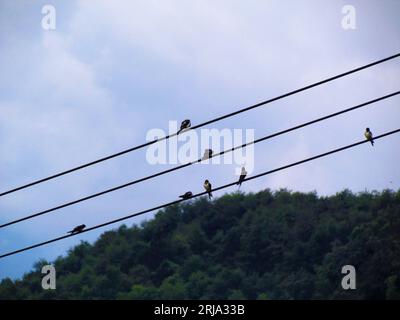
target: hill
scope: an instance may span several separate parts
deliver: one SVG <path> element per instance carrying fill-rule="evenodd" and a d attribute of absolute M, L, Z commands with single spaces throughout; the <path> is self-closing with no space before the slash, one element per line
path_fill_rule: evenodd
<path fill-rule="evenodd" d="M 42 260 L 36 263 L 32 272 L 25 274 L 21 280 L 12 281 L 7 278 L 0 283 L 0 299 L 219 299 L 400 299 L 400 191 L 365 192 L 354 194 L 346 190 L 330 197 L 320 197 L 315 193 L 264 190 L 254 194 L 237 193 L 226 195 L 211 202 L 204 198 L 171 207 L 157 213 L 154 219 L 130 228 L 123 226 L 116 230 L 106 232 L 92 245 L 85 242 L 71 249 L 65 257 L 60 257 L 54 262 L 57 272 L 57 290 L 42 290 L 41 285 L 41 267 L 48 262 Z M 357 290 L 343 290 L 341 286 L 343 275 L 341 271 L 343 265 L 353 265 L 356 269 Z"/>

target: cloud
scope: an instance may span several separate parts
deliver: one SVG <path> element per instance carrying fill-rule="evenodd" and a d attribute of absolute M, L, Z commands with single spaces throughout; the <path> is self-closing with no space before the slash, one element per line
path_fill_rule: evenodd
<path fill-rule="evenodd" d="M 358 16 L 358 30 L 345 32 L 340 26 L 342 1 L 323 3 L 317 0 L 292 3 L 279 1 L 159 1 L 80 1 L 54 2 L 58 19 L 56 32 L 46 32 L 40 29 L 40 2 L 24 6 L 16 0 L 0 9 L 1 22 L 6 28 L 0 28 L 2 58 L 0 62 L 0 179 L 4 189 L 74 166 L 143 142 L 148 130 L 155 128 L 167 129 L 168 121 L 189 118 L 195 124 L 264 100 L 397 52 L 399 47 L 398 3 L 392 2 L 384 8 L 377 2 L 354 1 Z M 234 180 L 234 166 L 195 166 L 61 211 L 9 229 L 4 251 L 62 234 L 83 220 L 91 225 L 174 199 L 187 189 L 200 190 L 206 176 L 217 186 Z M 399 89 L 399 63 L 393 61 L 215 124 L 215 128 L 254 128 L 257 138 Z M 376 149 L 365 148 L 281 172 L 244 184 L 241 190 L 254 191 L 267 187 L 333 193 L 347 186 L 355 190 L 367 188 L 383 189 L 386 180 L 400 179 L 395 170 L 399 152 L 393 145 L 398 140 L 394 138 L 378 144 Z M 398 98 L 393 98 L 376 105 L 257 145 L 255 174 L 361 139 L 366 122 L 378 133 L 394 128 L 399 117 Z M 5 221 L 162 170 L 167 167 L 149 165 L 142 150 L 49 183 L 0 199 L 1 220 Z M 80 240 L 72 239 L 11 260 L 2 266 L 1 275 L 13 274 L 14 267 L 23 260 L 30 266 L 40 255 L 51 259 Z M 366 157 L 372 160 L 374 170 L 360 165 Z M 97 232 L 87 238 L 94 241 Z"/>

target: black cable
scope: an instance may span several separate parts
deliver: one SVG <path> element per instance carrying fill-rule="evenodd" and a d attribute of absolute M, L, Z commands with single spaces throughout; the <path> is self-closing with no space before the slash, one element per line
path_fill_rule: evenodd
<path fill-rule="evenodd" d="M 83 233 L 87 232 L 112 224 L 135 217 L 146 213 L 168 207 L 177 204 L 181 202 L 201 196 L 207 194 L 207 191 L 193 195 L 190 199 L 187 199 L 182 199 L 174 201 L 145 210 L 120 218 L 106 222 L 84 230 L 80 233 L 70 234 L 56 238 L 7 253 L 2 255 L 0 255 L 0 259 L 9 256 L 14 255 L 21 252 L 29 250 L 51 243 Z M 248 181 L 283 170 L 329 155 L 335 153 L 366 143 L 369 143 L 369 140 L 363 140 L 358 142 L 324 153 L 296 162 L 267 171 L 254 176 L 249 177 L 244 179 L 243 182 Z M 384 137 L 400 132 L 400 127 L 399 129 L 388 132 L 375 137 L 374 136 L 374 141 Z M 231 186 L 237 185 L 237 181 L 212 189 L 213 192 L 221 190 Z"/>
<path fill-rule="evenodd" d="M 396 58 L 400 56 L 400 53 L 388 57 L 343 73 L 323 80 L 312 84 L 287 93 L 256 104 L 236 111 L 202 123 L 192 127 L 194 129 L 225 119 L 250 110 L 290 96 L 309 89 L 354 73 L 371 67 Z M 169 139 L 177 135 L 177 133 L 175 133 L 158 139 L 133 147 L 111 155 L 99 159 L 70 169 L 32 182 L 6 191 L 0 193 L 0 197 L 36 185 L 56 178 L 82 169 L 99 163 L 122 155 L 142 148 L 153 144 L 157 142 Z"/>
<path fill-rule="evenodd" d="M 163 175 L 203 161 L 203 158 L 181 165 L 129 182 L 94 194 L 48 209 L 8 222 L 0 225 L 0 229 L 14 224 L 40 216 L 72 205 L 98 197 L 141 182 Z M 340 111 L 314 120 L 307 122 L 285 130 L 266 136 L 244 144 L 223 151 L 215 154 L 208 158 L 210 158 L 218 156 L 258 143 L 272 138 L 301 128 L 351 111 L 361 108 L 396 95 L 400 94 L 400 91 L 398 91 L 363 103 Z"/>

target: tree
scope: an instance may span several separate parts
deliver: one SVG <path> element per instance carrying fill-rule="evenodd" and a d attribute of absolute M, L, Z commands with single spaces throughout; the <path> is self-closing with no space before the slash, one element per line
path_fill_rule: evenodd
<path fill-rule="evenodd" d="M 40 259 L 32 269 L 19 280 L 3 279 L 0 283 L 0 299 L 349 299 L 400 299 L 400 243 L 398 233 L 400 229 L 400 191 L 365 192 L 354 194 L 347 190 L 328 197 L 319 197 L 315 192 L 309 193 L 293 192 L 283 189 L 276 191 L 267 190 L 252 194 L 236 192 L 211 201 L 204 198 L 173 206 L 161 211 L 150 221 L 131 228 L 125 226 L 103 233 L 94 244 L 83 242 L 71 249 L 65 257 L 59 257 L 53 262 L 57 271 L 57 290 L 43 290 L 41 286 L 41 267 L 50 263 Z M 341 268 L 348 264 L 355 265 L 357 276 L 357 290 L 343 290 Z"/>

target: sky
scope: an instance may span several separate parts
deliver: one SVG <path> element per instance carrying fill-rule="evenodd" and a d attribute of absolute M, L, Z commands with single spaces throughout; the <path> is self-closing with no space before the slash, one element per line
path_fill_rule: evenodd
<path fill-rule="evenodd" d="M 400 52 L 400 1 L 396 0 L 298 0 L 240 1 L 236 0 L 96 1 L 81 0 L 61 1 L 0 0 L 0 192 L 145 142 L 151 129 L 168 130 L 169 122 L 190 119 L 194 125 Z M 177 199 L 178 195 L 190 190 L 195 193 L 203 191 L 203 181 L 208 178 L 215 187 L 234 181 L 239 163 L 196 165 L 27 221 L 0 230 L 0 254 L 63 235 L 77 225 L 85 223 L 88 227 Z M 211 125 L 208 129 L 251 129 L 257 138 L 400 90 L 400 57 L 349 76 L 289 97 Z M 250 181 L 241 187 L 243 192 L 256 192 L 267 188 L 309 192 L 315 191 L 321 195 L 331 195 L 346 189 L 356 192 L 399 188 L 400 133 L 377 141 L 374 147 L 364 144 L 350 150 Z M 254 149 L 253 175 L 361 140 L 366 126 L 376 135 L 400 128 L 400 95 L 259 144 Z M 174 164 L 149 164 L 145 148 L 71 174 L 0 198 L 0 224 L 176 166 Z M 19 278 L 41 258 L 51 261 L 82 241 L 94 242 L 104 231 L 117 228 L 122 222 L 0 260 L 0 278 Z M 51 4 L 56 10 L 56 30 L 47 30 L 42 27 L 42 7 Z M 344 5 L 351 5 L 355 10 L 355 30 L 342 27 Z M 123 222 L 129 226 L 153 218 L 154 212 Z M 238 189 L 232 188 L 213 194 L 217 197 Z"/>

